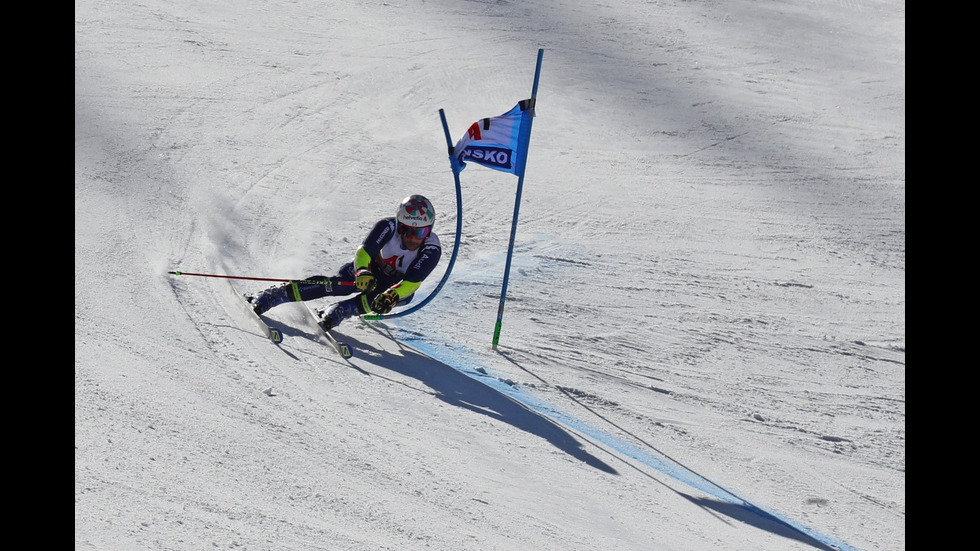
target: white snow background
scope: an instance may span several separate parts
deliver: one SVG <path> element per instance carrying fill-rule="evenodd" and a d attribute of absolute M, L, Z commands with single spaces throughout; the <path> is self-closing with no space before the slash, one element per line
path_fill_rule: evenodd
<path fill-rule="evenodd" d="M 75 1 L 75 550 L 716 550 L 905 549 L 905 3 L 885 0 L 527 1 Z M 169 275 L 168 270 L 280 279 L 335 273 L 375 223 L 411 193 L 432 199 L 446 253 L 418 300 L 435 290 L 456 243 L 456 193 L 438 110 L 444 109 L 454 142 L 474 120 L 504 113 L 530 94 L 538 48 L 544 53 L 500 345 L 491 350 L 518 178 L 471 164 L 460 174 L 463 216 L 457 260 L 440 294 L 416 313 L 380 322 L 347 321 L 338 331 L 357 351 L 349 363 L 320 341 L 301 304 L 283 305 L 267 315 L 286 335 L 279 347 L 263 336 L 232 293 L 263 289 L 267 282 Z"/>

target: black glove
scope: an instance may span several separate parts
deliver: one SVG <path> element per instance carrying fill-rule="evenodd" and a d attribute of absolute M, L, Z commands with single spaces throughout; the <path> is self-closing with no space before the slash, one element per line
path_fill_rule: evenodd
<path fill-rule="evenodd" d="M 376 297 L 372 303 L 372 310 L 379 314 L 388 314 L 399 300 L 399 296 L 396 289 L 390 288 Z"/>
<path fill-rule="evenodd" d="M 370 269 L 366 268 L 360 268 L 355 273 L 355 285 L 358 290 L 365 292 L 369 292 L 373 291 L 377 284 L 374 276 Z"/>

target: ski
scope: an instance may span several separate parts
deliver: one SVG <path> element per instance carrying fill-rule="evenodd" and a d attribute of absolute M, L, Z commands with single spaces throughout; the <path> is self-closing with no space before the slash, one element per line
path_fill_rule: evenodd
<path fill-rule="evenodd" d="M 323 333 L 326 338 L 334 349 L 345 359 L 350 359 L 353 355 L 353 349 L 345 342 L 338 341 L 330 332 L 324 331 Z"/>
<path fill-rule="evenodd" d="M 271 341 L 277 345 L 281 343 L 283 339 L 283 334 L 278 328 L 271 326 L 259 315 L 253 310 L 253 306 L 249 303 L 246 295 L 238 292 L 239 291 L 232 286 L 234 293 L 238 298 L 238 302 L 249 317 L 250 316 L 256 323 L 256 324 Z"/>
<path fill-rule="evenodd" d="M 346 359 L 353 357 L 353 348 L 346 343 L 338 340 L 331 331 L 328 331 L 319 326 L 319 318 L 314 310 L 309 305 L 304 302 L 304 303 L 309 314 L 313 319 L 317 326 L 320 330 L 320 334 L 324 337 L 327 342 L 340 356 Z"/>

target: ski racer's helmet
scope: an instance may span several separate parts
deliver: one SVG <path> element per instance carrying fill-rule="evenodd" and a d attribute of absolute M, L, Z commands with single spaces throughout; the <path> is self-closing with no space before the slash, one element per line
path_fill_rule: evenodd
<path fill-rule="evenodd" d="M 430 228 L 434 224 L 435 216 L 435 211 L 430 201 L 422 195 L 411 195 L 403 200 L 398 207 L 396 213 L 396 220 L 399 225 L 414 228 Z"/>

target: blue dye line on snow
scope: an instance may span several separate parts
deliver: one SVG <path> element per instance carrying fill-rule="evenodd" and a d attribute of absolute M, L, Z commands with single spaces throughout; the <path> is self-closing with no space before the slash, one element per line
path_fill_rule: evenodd
<path fill-rule="evenodd" d="M 667 458 L 659 456 L 610 434 L 558 409 L 531 393 L 523 390 L 510 383 L 492 375 L 472 358 L 460 353 L 451 353 L 452 361 L 445 361 L 440 357 L 446 355 L 447 350 L 432 345 L 416 335 L 401 331 L 402 341 L 419 351 L 446 364 L 463 374 L 484 384 L 524 405 L 533 411 L 594 440 L 640 463 L 657 470 L 722 501 L 738 506 L 776 522 L 790 527 L 826 545 L 842 551 L 859 551 L 853 547 L 816 531 L 782 515 L 762 508 L 747 501 L 678 463 Z"/>

